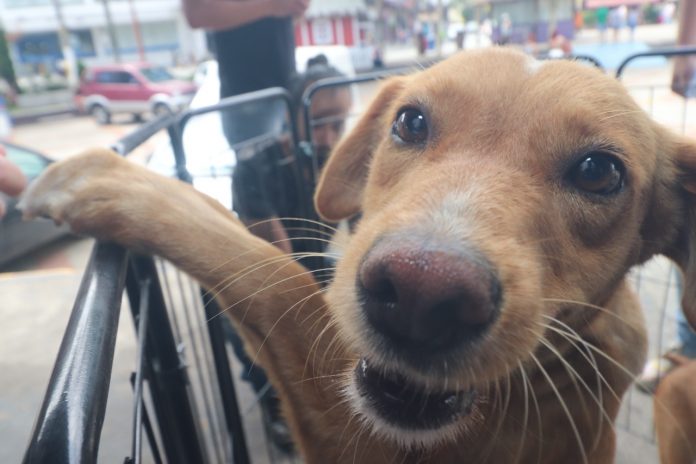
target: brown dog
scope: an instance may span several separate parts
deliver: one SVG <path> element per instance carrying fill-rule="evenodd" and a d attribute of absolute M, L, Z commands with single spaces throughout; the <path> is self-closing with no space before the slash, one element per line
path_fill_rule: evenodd
<path fill-rule="evenodd" d="M 338 146 L 323 173 L 315 201 L 320 214 L 333 221 L 361 211 L 363 216 L 338 265 L 333 283 L 324 295 L 307 271 L 271 245 L 252 236 L 222 206 L 177 181 L 162 178 L 99 149 L 54 166 L 26 193 L 23 203 L 27 216 L 46 215 L 69 223 L 77 231 L 165 257 L 213 289 L 282 396 L 284 411 L 307 463 L 610 463 L 616 450 L 613 425 L 622 396 L 644 363 L 646 342 L 641 311 L 624 278 L 629 268 L 661 252 L 675 260 L 684 270 L 687 282 L 696 282 L 696 210 L 690 193 L 696 191 L 696 145 L 657 126 L 640 110 L 619 83 L 595 70 L 569 62 L 540 63 L 514 51 L 496 49 L 460 54 L 421 73 L 388 81 L 353 132 Z M 685 310 L 692 323 L 696 321 L 696 285 L 686 285 Z"/>

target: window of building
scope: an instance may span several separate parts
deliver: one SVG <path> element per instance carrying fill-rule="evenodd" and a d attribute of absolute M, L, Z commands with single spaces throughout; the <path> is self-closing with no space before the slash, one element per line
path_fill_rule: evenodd
<path fill-rule="evenodd" d="M 53 0 L 4 0 L 4 4 L 5 8 L 19 8 L 41 6 L 51 6 L 54 4 Z M 61 0 L 61 5 L 76 4 L 84 3 L 85 0 Z"/>

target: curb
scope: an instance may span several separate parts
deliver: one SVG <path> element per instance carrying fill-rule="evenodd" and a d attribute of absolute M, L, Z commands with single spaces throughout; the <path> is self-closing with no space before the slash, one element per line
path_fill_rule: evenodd
<path fill-rule="evenodd" d="M 64 109 L 60 109 L 49 111 L 30 114 L 18 115 L 10 115 L 14 126 L 18 126 L 37 122 L 43 119 L 65 116 L 74 116 L 80 114 L 76 108 L 66 108 Z"/>

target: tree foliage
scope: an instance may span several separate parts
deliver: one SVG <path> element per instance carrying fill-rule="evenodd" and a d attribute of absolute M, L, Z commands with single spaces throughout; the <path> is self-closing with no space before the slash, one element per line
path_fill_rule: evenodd
<path fill-rule="evenodd" d="M 7 81 L 8 83 L 13 89 L 18 90 L 18 87 L 14 67 L 9 52 L 9 48 L 4 29 L 0 26 L 0 77 Z"/>

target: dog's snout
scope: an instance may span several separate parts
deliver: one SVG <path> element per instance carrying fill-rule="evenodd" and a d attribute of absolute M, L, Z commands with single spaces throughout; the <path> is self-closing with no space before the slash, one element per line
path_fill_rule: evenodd
<path fill-rule="evenodd" d="M 443 247 L 422 247 L 408 241 L 380 240 L 367 254 L 361 265 L 358 280 L 362 306 L 371 325 L 392 342 L 408 350 L 421 350 L 432 352 L 449 349 L 472 340 L 482 334 L 495 319 L 499 311 L 501 299 L 501 284 L 489 265 L 479 257 L 465 251 L 453 250 Z"/>

